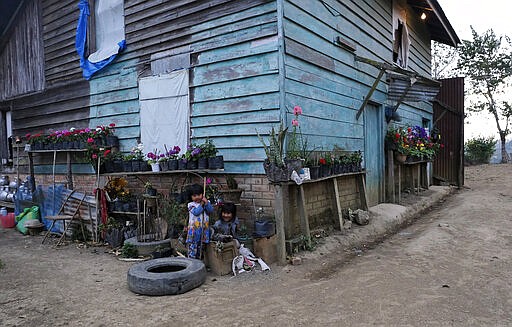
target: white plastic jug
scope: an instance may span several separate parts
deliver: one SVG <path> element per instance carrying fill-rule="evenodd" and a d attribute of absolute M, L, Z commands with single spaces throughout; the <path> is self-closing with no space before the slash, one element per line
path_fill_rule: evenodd
<path fill-rule="evenodd" d="M 0 216 L 7 216 L 8 212 L 6 207 L 2 207 L 1 209 L 0 207 Z"/>

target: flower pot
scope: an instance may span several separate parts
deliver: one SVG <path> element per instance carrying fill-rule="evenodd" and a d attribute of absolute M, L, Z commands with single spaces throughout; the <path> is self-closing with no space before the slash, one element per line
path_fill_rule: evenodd
<path fill-rule="evenodd" d="M 119 160 L 114 160 L 113 163 L 113 172 L 123 172 L 123 161 Z"/>
<path fill-rule="evenodd" d="M 152 171 L 152 168 L 150 164 L 149 164 L 145 161 L 141 161 L 140 163 L 141 169 L 141 171 Z"/>
<path fill-rule="evenodd" d="M 119 147 L 119 140 L 117 136 L 113 135 L 107 135 L 106 138 L 106 145 L 108 146 L 115 147 Z"/>
<path fill-rule="evenodd" d="M 320 176 L 323 177 L 327 177 L 331 175 L 331 167 L 328 165 L 321 165 L 320 168 Z"/>
<path fill-rule="evenodd" d="M 112 161 L 105 161 L 104 163 L 105 173 L 112 173 L 114 170 L 114 165 Z"/>
<path fill-rule="evenodd" d="M 131 172 L 137 172 L 141 171 L 141 162 L 143 161 L 137 160 L 132 160 L 131 162 L 132 168 Z"/>
<path fill-rule="evenodd" d="M 178 170 L 186 170 L 187 168 L 187 160 L 183 159 L 180 159 L 178 162 Z"/>
<path fill-rule="evenodd" d="M 160 167 L 159 163 L 152 163 L 151 166 L 151 171 L 154 172 L 160 172 Z"/>
<path fill-rule="evenodd" d="M 151 187 L 152 188 L 146 188 L 146 194 L 150 196 L 155 196 L 157 195 L 157 191 L 156 189 Z"/>
<path fill-rule="evenodd" d="M 304 160 L 300 159 L 287 159 L 286 158 L 285 163 L 289 171 L 291 172 L 294 170 L 298 173 L 302 169 Z"/>
<path fill-rule="evenodd" d="M 397 152 L 395 154 L 395 158 L 399 163 L 403 163 L 407 160 L 407 156 L 403 154 L 401 154 Z"/>
<path fill-rule="evenodd" d="M 208 158 L 199 158 L 197 162 L 198 164 L 198 169 L 204 170 L 208 169 L 209 165 L 208 164 Z"/>
<path fill-rule="evenodd" d="M 267 159 L 263 164 L 265 172 L 269 181 L 277 183 L 278 182 L 285 182 L 289 180 L 290 175 L 288 169 L 285 167 L 281 167 L 273 163 L 269 163 Z"/>
<path fill-rule="evenodd" d="M 308 168 L 310 168 L 310 177 L 312 180 L 317 179 L 319 178 L 320 174 L 320 166 L 313 166 Z"/>
<path fill-rule="evenodd" d="M 198 161 L 194 160 L 189 160 L 187 163 L 186 169 L 189 170 L 193 170 L 198 169 Z"/>
<path fill-rule="evenodd" d="M 240 203 L 240 200 L 243 189 L 230 189 L 226 190 L 218 190 L 220 199 L 221 197 L 222 202 L 231 202 L 236 204 Z"/>
<path fill-rule="evenodd" d="M 224 169 L 224 159 L 222 155 L 214 157 L 212 157 L 208 158 L 208 161 L 209 169 Z"/>
<path fill-rule="evenodd" d="M 123 171 L 126 172 L 130 172 L 134 171 L 132 169 L 132 161 L 122 161 Z"/>
<path fill-rule="evenodd" d="M 176 159 L 172 159 L 168 161 L 168 169 L 172 171 L 173 170 L 178 170 L 178 160 Z"/>
<path fill-rule="evenodd" d="M 169 170 L 168 161 L 163 161 L 159 162 L 160 166 L 160 170 L 163 171 L 167 171 Z"/>

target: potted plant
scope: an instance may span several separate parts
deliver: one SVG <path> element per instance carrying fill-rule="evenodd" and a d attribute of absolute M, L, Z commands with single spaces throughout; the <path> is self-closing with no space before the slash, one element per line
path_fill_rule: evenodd
<path fill-rule="evenodd" d="M 222 200 L 221 202 L 231 202 L 237 204 L 241 203 L 240 202 L 241 195 L 243 191 L 243 189 L 238 188 L 238 184 L 234 177 L 230 175 L 229 174 L 226 178 L 227 189 L 222 189 L 218 190 L 219 196 Z"/>
<path fill-rule="evenodd" d="M 192 145 L 187 147 L 187 151 L 183 154 L 182 159 L 185 164 L 186 164 L 186 169 L 189 170 L 194 170 L 198 168 L 198 159 L 201 152 L 200 148 L 194 145 Z"/>
<path fill-rule="evenodd" d="M 281 182 L 289 180 L 289 173 L 284 160 L 284 145 L 286 134 L 288 128 L 284 128 L 282 123 L 277 132 L 273 126 L 269 135 L 269 142 L 268 146 L 259 133 L 258 132 L 258 137 L 263 146 L 267 158 L 264 160 L 263 166 L 268 179 L 272 182 Z"/>
<path fill-rule="evenodd" d="M 208 168 L 211 169 L 223 169 L 224 167 L 224 157 L 221 155 L 217 155 L 218 151 L 218 150 L 211 139 L 207 138 L 207 140 L 200 146 L 201 148 L 203 157 L 207 159 L 208 163 Z"/>
<path fill-rule="evenodd" d="M 172 198 L 163 197 L 159 200 L 160 210 L 163 218 L 167 220 L 168 226 L 168 238 L 175 239 L 179 238 L 180 234 L 184 229 L 187 216 L 187 211 L 186 204 L 180 203 Z"/>
<path fill-rule="evenodd" d="M 100 230 L 104 236 L 104 240 L 113 248 L 119 248 L 123 243 L 123 230 L 121 224 L 113 217 L 108 217 L 106 224 L 100 224 L 99 227 Z"/>
<path fill-rule="evenodd" d="M 168 165 L 168 170 L 178 170 L 178 156 L 181 150 L 179 146 L 175 146 L 170 150 L 165 152 L 168 159 L 167 161 Z"/>
<path fill-rule="evenodd" d="M 146 195 L 151 196 L 156 196 L 157 194 L 157 190 L 153 187 L 151 182 L 147 181 L 144 186 L 145 192 Z"/>
<path fill-rule="evenodd" d="M 302 115 L 302 108 L 299 106 L 295 106 L 293 109 L 294 118 L 291 123 L 292 125 L 292 132 L 288 134 L 287 150 L 286 154 L 285 163 L 288 168 L 290 172 L 294 170 L 298 172 L 303 168 L 306 157 L 307 151 L 307 140 L 304 139 L 300 126 L 299 120 L 299 116 Z"/>
<path fill-rule="evenodd" d="M 145 162 L 151 166 L 151 170 L 154 172 L 158 172 L 160 171 L 160 167 L 159 160 L 160 156 L 157 149 L 155 149 L 154 152 L 148 152 L 146 155 L 147 161 Z"/>
<path fill-rule="evenodd" d="M 144 171 L 146 163 L 143 160 L 144 156 L 143 151 L 145 146 L 141 143 L 137 143 L 137 145 L 131 149 L 131 155 L 132 161 L 131 159 L 132 166 L 132 170 L 133 172 Z"/>

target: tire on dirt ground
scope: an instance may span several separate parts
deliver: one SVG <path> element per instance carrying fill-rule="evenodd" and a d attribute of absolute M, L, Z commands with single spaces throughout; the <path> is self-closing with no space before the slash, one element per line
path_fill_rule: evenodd
<path fill-rule="evenodd" d="M 172 295 L 181 294 L 191 290 L 203 284 L 206 279 L 206 269 L 204 264 L 201 260 L 179 257 L 169 257 L 150 260 L 134 265 L 130 268 L 127 274 L 128 288 L 135 293 L 145 295 Z"/>

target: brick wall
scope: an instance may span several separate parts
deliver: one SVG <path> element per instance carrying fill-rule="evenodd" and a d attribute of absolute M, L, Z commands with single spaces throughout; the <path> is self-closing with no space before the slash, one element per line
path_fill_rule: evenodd
<path fill-rule="evenodd" d="M 252 233 L 256 215 L 254 211 L 261 207 L 264 212 L 264 217 L 270 218 L 274 217 L 274 190 L 265 175 L 239 175 L 232 175 L 238 183 L 239 188 L 243 189 L 241 205 L 238 209 L 238 215 L 242 224 L 246 225 L 247 229 Z M 305 208 L 308 212 L 311 229 L 323 226 L 331 226 L 339 228 L 334 188 L 332 180 L 326 180 L 317 182 L 304 184 L 306 200 Z M 141 174 L 139 175 L 123 175 L 128 181 L 128 187 L 133 194 L 142 193 L 146 182 L 150 182 L 160 193 L 167 195 L 173 190 L 182 190 L 186 185 L 194 183 L 202 184 L 202 177 L 194 174 Z M 340 202 L 343 209 L 356 209 L 360 207 L 359 192 L 356 181 L 355 176 L 338 177 L 338 186 L 340 197 Z M 289 219 L 285 224 L 286 239 L 290 239 L 300 235 L 300 221 L 297 206 L 297 194 L 298 187 L 290 185 L 288 191 L 288 207 Z M 91 193 L 96 187 L 96 176 L 89 174 L 73 174 L 74 188 L 78 191 Z M 211 174 L 207 176 L 212 178 L 214 184 L 223 189 L 227 189 L 225 174 Z M 36 185 L 53 185 L 53 175 L 35 175 Z M 67 175 L 55 175 L 56 183 L 67 184 Z M 100 187 L 104 186 L 110 177 L 102 175 L 99 183 Z M 11 181 L 15 178 L 17 174 L 9 174 Z M 19 174 L 22 180 L 26 179 L 26 174 Z"/>
<path fill-rule="evenodd" d="M 332 179 L 320 181 L 313 183 L 307 183 L 303 185 L 306 201 L 305 207 L 307 211 L 311 229 L 328 226 L 339 228 L 339 221 L 335 199 L 334 183 Z M 355 176 L 338 177 L 338 188 L 341 207 L 343 210 L 348 208 L 357 209 L 361 207 L 359 191 Z M 298 187 L 294 186 L 290 186 L 289 191 L 289 221 L 286 225 L 285 231 L 287 239 L 291 239 L 301 234 L 300 227 L 300 219 L 297 205 L 298 193 Z"/>

